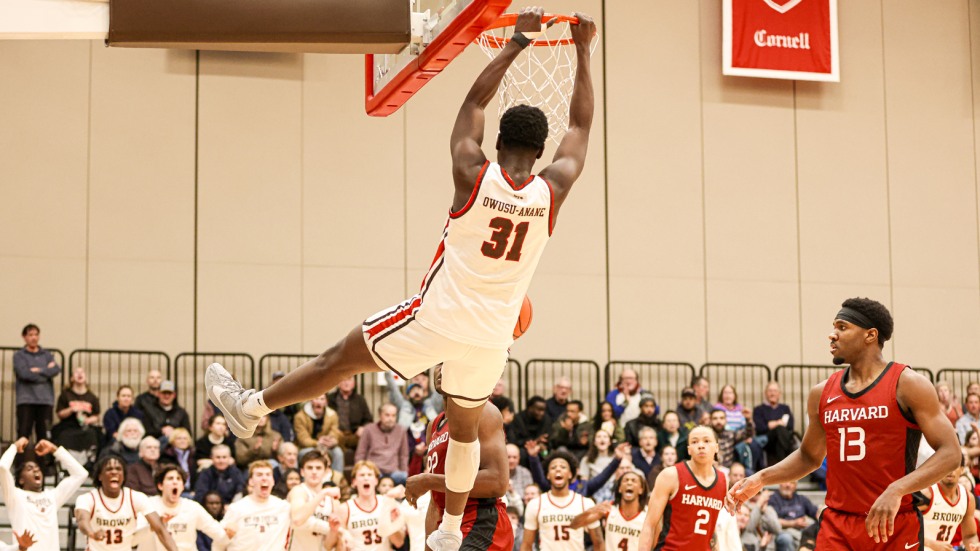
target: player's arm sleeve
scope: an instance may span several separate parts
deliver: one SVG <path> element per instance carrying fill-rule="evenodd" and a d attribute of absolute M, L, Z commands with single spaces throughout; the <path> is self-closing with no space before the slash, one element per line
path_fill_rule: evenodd
<path fill-rule="evenodd" d="M 4 502 L 8 504 L 12 503 L 13 494 L 16 487 L 12 476 L 11 469 L 15 458 L 17 454 L 16 446 L 12 444 L 0 457 L 0 490 L 2 490 Z"/>
<path fill-rule="evenodd" d="M 604 470 L 594 477 L 585 482 L 584 495 L 590 496 L 602 488 L 606 483 L 615 473 L 622 461 L 618 458 L 614 458 Z"/>
<path fill-rule="evenodd" d="M 390 401 L 398 408 L 400 413 L 402 406 L 405 402 L 405 399 L 395 381 L 394 374 L 389 371 L 385 371 L 384 376 L 388 391 Z"/>
<path fill-rule="evenodd" d="M 528 461 L 529 469 L 531 473 L 533 481 L 538 485 L 542 493 L 544 493 L 550 490 L 550 483 L 546 478 L 541 461 L 539 456 L 529 456 Z"/>
<path fill-rule="evenodd" d="M 88 472 L 64 447 L 60 447 L 54 452 L 54 456 L 57 460 L 68 472 L 69 476 L 57 485 L 55 492 L 56 507 L 60 507 L 66 503 L 78 490 L 87 479 Z"/>
<path fill-rule="evenodd" d="M 596 504 L 594 500 L 588 497 L 583 497 L 583 509 L 586 510 L 596 506 Z M 592 522 L 586 525 L 586 528 L 590 530 L 597 529 L 601 527 L 600 519 L 597 519 Z"/>

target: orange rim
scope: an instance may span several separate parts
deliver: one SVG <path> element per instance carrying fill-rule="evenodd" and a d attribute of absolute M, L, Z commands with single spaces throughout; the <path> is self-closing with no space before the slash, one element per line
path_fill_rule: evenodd
<path fill-rule="evenodd" d="M 488 31 L 515 26 L 519 14 L 509 13 L 502 15 L 493 23 L 485 29 L 481 36 L 476 41 L 484 40 L 489 47 L 496 48 L 503 48 L 509 43 L 511 39 L 496 36 Z M 532 40 L 529 46 L 535 46 L 539 47 L 546 46 L 566 46 L 574 44 L 573 38 L 563 38 L 565 39 L 547 40 Z M 561 23 L 578 24 L 578 18 L 573 16 L 554 14 L 544 14 L 542 18 L 543 24 L 554 20 L 554 23 Z"/>

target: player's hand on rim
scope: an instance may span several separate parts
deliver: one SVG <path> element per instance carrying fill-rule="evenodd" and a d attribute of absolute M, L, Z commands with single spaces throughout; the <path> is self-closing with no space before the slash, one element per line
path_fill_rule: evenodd
<path fill-rule="evenodd" d="M 876 543 L 887 542 L 889 537 L 894 533 L 895 518 L 898 512 L 901 502 L 902 496 L 895 494 L 889 486 L 876 500 L 869 511 L 866 521 L 866 527 L 869 537 L 875 540 Z"/>
<path fill-rule="evenodd" d="M 538 36 L 542 31 L 542 19 L 544 15 L 544 8 L 536 6 L 524 7 L 519 11 L 514 31 L 516 33 L 521 33 L 532 39 Z"/>
<path fill-rule="evenodd" d="M 593 19 L 589 15 L 578 12 L 573 12 L 572 15 L 578 19 L 578 23 L 570 25 L 572 37 L 576 44 L 589 45 L 596 34 L 596 26 Z"/>

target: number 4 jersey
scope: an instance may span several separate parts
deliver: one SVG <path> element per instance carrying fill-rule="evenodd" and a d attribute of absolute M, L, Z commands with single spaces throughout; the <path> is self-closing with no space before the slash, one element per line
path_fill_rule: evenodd
<path fill-rule="evenodd" d="M 914 470 L 921 433 L 915 422 L 901 411 L 897 401 L 897 388 L 900 377 L 907 366 L 891 362 L 872 384 L 858 393 L 849 393 L 845 388 L 850 368 L 837 371 L 827 380 L 820 398 L 819 413 L 827 444 L 827 486 L 826 505 L 834 510 L 865 516 L 875 501 L 890 483 Z M 911 495 L 904 495 L 901 502 L 900 511 L 912 511 Z"/>
<path fill-rule="evenodd" d="M 419 302 L 416 318 L 423 326 L 455 341 L 485 348 L 502 349 L 513 343 L 513 330 L 525 295 L 554 224 L 554 198 L 550 184 L 534 174 L 522 183 L 514 182 L 500 165 L 487 161 L 482 168 L 467 203 L 457 211 L 451 212 L 435 257 L 416 298 Z"/>

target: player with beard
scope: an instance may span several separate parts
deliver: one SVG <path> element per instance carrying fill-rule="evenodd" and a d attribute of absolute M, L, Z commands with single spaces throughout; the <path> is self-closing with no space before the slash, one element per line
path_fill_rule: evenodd
<path fill-rule="evenodd" d="M 540 551 L 565 551 L 569 550 L 584 551 L 585 547 L 583 528 L 573 528 L 572 523 L 576 516 L 595 506 L 594 500 L 571 491 L 569 485 L 578 467 L 577 460 L 570 454 L 558 451 L 549 455 L 545 468 L 551 488 L 548 492 L 531 500 L 526 506 L 524 529 L 521 551 L 532 551 L 535 538 L 540 534 Z M 587 525 L 594 549 L 603 548 L 603 538 L 599 521 L 597 520 Z"/>
<path fill-rule="evenodd" d="M 287 500 L 290 504 L 292 522 L 294 531 L 291 545 L 293 549 L 311 551 L 324 548 L 332 548 L 337 537 L 336 531 L 330 529 L 329 518 L 336 508 L 334 500 L 340 497 L 339 489 L 335 487 L 324 488 L 323 484 L 327 469 L 327 463 L 320 451 L 314 450 L 305 454 L 300 462 L 300 466 L 303 482 L 289 491 Z M 324 542 L 324 537 L 329 537 L 328 541 Z"/>
<path fill-rule="evenodd" d="M 40 457 L 53 453 L 55 457 L 68 472 L 69 476 L 58 484 L 54 489 L 44 490 L 44 476 L 41 468 L 36 461 L 26 461 L 11 475 L 11 470 L 16 455 L 24 452 L 29 442 L 27 438 L 20 438 L 10 446 L 0 458 L 0 486 L 7 508 L 12 528 L 15 533 L 30 532 L 37 537 L 32 549 L 40 551 L 59 551 L 61 546 L 58 540 L 58 511 L 77 491 L 89 476 L 87 470 L 73 458 L 71 454 L 62 447 L 57 447 L 47 440 L 41 440 L 34 448 L 36 455 Z"/>
<path fill-rule="evenodd" d="M 622 475 L 618 482 L 613 503 L 603 502 L 575 517 L 571 524 L 572 528 L 580 528 L 605 518 L 605 537 L 606 551 L 638 551 L 641 531 L 647 512 L 645 505 L 648 499 L 648 492 L 645 478 L 635 471 L 631 471 Z"/>
<path fill-rule="evenodd" d="M 248 483 L 250 494 L 229 505 L 221 524 L 230 540 L 226 548 L 232 551 L 280 551 L 288 547 L 290 536 L 290 508 L 288 502 L 271 495 L 274 484 L 273 469 L 270 463 L 261 460 L 250 463 Z M 216 541 L 213 546 L 214 551 L 223 551 L 225 546 Z"/>
<path fill-rule="evenodd" d="M 495 406 L 488 404 L 484 408 L 479 421 L 478 436 L 481 443 L 479 470 L 465 507 L 461 528 L 463 536 L 461 550 L 512 551 L 514 543 L 514 536 L 502 497 L 506 492 L 509 480 L 509 470 L 502 416 Z M 406 497 L 412 505 L 419 497 L 427 492 L 433 492 L 425 519 L 425 531 L 427 537 L 438 527 L 445 511 L 445 465 L 450 430 L 444 413 L 439 413 L 428 426 L 425 441 L 429 443 L 426 458 L 426 472 L 409 478 L 406 484 Z M 435 370 L 435 386 L 437 392 L 442 393 L 442 369 L 439 365 Z"/>
<path fill-rule="evenodd" d="M 961 462 L 959 443 L 952 425 L 940 407 L 936 391 L 928 379 L 902 364 L 883 361 L 882 348 L 892 335 L 894 324 L 891 315 L 881 303 L 865 298 L 854 298 L 844 301 L 832 324 L 830 351 L 836 365 L 850 364 L 812 388 L 808 397 L 809 422 L 800 447 L 782 461 L 735 484 L 729 492 L 730 509 L 752 497 L 764 487 L 800 479 L 820 467 L 825 457 L 827 461 L 827 494 L 817 542 L 817 549 L 920 548 L 922 527 L 920 516 L 913 506 L 911 494 L 938 482 Z M 922 436 L 936 452 L 916 469 L 917 451 Z M 878 547 L 874 544 L 894 542 Z"/>
<path fill-rule="evenodd" d="M 369 461 L 358 461 L 353 468 L 353 479 L 354 495 L 346 502 L 339 505 L 336 516 L 340 525 L 345 527 L 347 533 L 343 536 L 348 549 L 355 551 L 390 551 L 394 548 L 401 547 L 405 540 L 404 519 L 401 517 L 397 501 L 385 495 L 376 494 L 380 472 L 376 465 Z"/>
<path fill-rule="evenodd" d="M 712 427 L 698 426 L 688 434 L 688 451 L 692 459 L 665 469 L 658 476 L 650 497 L 647 515 L 640 535 L 639 549 L 648 551 L 656 541 L 656 549 L 666 551 L 689 550 L 709 550 L 719 512 L 724 504 L 727 486 L 725 475 L 713 466 L 718 449 L 717 435 Z"/>
<path fill-rule="evenodd" d="M 196 501 L 181 497 L 184 487 L 186 475 L 176 464 L 164 464 L 159 468 L 154 477 L 160 495 L 149 498 L 151 508 L 159 514 L 164 524 L 181 551 L 196 551 L 197 533 L 201 531 L 217 543 L 225 546 L 228 542 L 226 534 L 219 523 Z M 159 551 L 162 547 L 157 538 L 144 538 L 139 547 L 139 551 Z"/>
<path fill-rule="evenodd" d="M 942 551 L 955 549 L 951 545 L 958 530 L 961 529 L 962 539 L 961 547 L 967 551 L 980 551 L 980 543 L 977 536 L 977 527 L 974 520 L 975 502 L 970 493 L 959 481 L 965 462 L 965 457 L 961 461 L 961 465 L 946 475 L 941 481 L 922 492 L 929 501 L 928 506 L 922 507 L 925 546 L 929 549 Z"/>
<path fill-rule="evenodd" d="M 93 477 L 95 489 L 78 497 L 76 501 L 75 514 L 79 529 L 88 539 L 88 551 L 130 551 L 134 546 L 137 527 L 137 515 L 142 513 L 150 527 L 167 551 L 177 551 L 177 545 L 158 514 L 150 506 L 149 498 L 143 493 L 124 487 L 125 479 L 125 467 L 122 460 L 115 456 L 108 456 L 99 460 L 94 469 Z"/>

